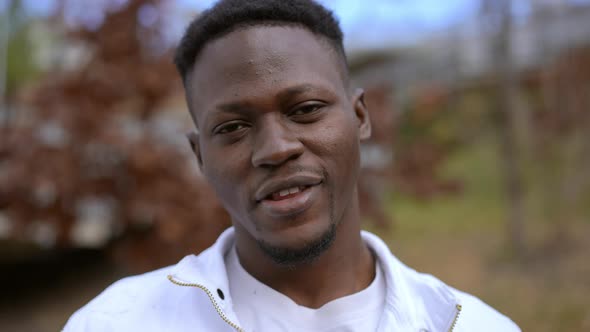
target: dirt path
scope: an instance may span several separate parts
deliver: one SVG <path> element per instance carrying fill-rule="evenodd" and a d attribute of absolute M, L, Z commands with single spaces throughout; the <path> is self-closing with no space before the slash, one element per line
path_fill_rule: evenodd
<path fill-rule="evenodd" d="M 60 331 L 68 317 L 77 309 L 90 300 L 111 283 L 123 275 L 109 260 L 99 253 L 91 253 L 85 252 L 50 258 L 28 263 L 10 264 L 1 265 L 2 273 L 0 279 L 0 324 L 2 332 L 49 332 Z"/>

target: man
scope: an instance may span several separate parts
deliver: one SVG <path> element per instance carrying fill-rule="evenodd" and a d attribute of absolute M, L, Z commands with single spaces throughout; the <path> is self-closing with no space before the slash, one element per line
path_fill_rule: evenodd
<path fill-rule="evenodd" d="M 350 88 L 340 28 L 331 13 L 311 0 L 222 0 L 191 23 L 178 48 L 176 62 L 184 83 L 188 105 L 198 131 L 190 134 L 189 138 L 202 172 L 231 216 L 233 227 L 222 234 L 213 246 L 197 256 L 190 255 L 174 266 L 119 281 L 73 315 L 64 331 L 520 331 L 513 322 L 474 297 L 451 288 L 433 277 L 415 272 L 398 261 L 379 238 L 361 230 L 357 192 L 360 158 L 359 143 L 370 136 L 371 128 L 362 90 Z"/>

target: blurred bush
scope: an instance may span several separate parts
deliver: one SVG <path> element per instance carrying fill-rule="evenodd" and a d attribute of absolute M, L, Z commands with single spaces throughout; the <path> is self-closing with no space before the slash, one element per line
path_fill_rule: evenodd
<path fill-rule="evenodd" d="M 83 28 L 67 32 L 66 42 L 88 51 L 75 69 L 50 71 L 20 95 L 19 103 L 32 110 L 24 121 L 10 123 L 0 143 L 0 217 L 2 237 L 21 243 L 36 243 L 41 249 L 77 247 L 102 248 L 116 240 L 114 248 L 116 255 L 139 272 L 172 263 L 189 252 L 198 252 L 210 245 L 221 231 L 229 225 L 229 219 L 200 175 L 182 132 L 190 130 L 190 118 L 177 103 L 182 100 L 182 87 L 171 61 L 170 50 L 153 52 L 153 37 L 158 26 L 142 27 L 138 22 L 138 13 L 144 5 L 158 5 L 150 1 L 135 0 L 128 3 L 122 10 L 110 13 L 96 30 Z M 16 257 L 1 257 L 10 260 Z"/>

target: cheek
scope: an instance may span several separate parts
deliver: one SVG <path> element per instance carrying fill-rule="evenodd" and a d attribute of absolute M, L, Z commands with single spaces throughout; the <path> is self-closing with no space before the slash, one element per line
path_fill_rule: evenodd
<path fill-rule="evenodd" d="M 215 191 L 218 197 L 228 211 L 234 209 L 239 206 L 239 194 L 238 189 L 247 187 L 241 184 L 246 178 L 244 171 L 249 167 L 244 164 L 244 154 L 238 151 L 231 151 L 208 149 L 203 152 L 203 173 L 206 178 Z"/>
<path fill-rule="evenodd" d="M 354 182 L 344 178 L 352 177 L 356 178 L 360 167 L 360 161 L 358 129 L 353 121 L 343 116 L 345 118 L 317 129 L 316 149 L 316 153 L 326 164 L 330 176 L 335 177 L 330 181 L 341 182 Z"/>
<path fill-rule="evenodd" d="M 327 172 L 327 184 L 336 202 L 343 202 L 343 204 L 348 204 L 350 197 L 355 190 L 360 168 L 360 153 L 359 134 L 357 124 L 354 120 L 344 116 L 339 119 L 323 125 L 315 130 L 315 145 L 309 148 L 312 152 L 320 161 L 323 167 Z"/>

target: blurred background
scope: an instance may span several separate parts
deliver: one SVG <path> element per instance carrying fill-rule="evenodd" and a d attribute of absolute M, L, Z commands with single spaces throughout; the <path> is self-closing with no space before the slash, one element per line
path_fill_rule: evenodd
<path fill-rule="evenodd" d="M 354 84 L 365 87 L 374 130 L 373 138 L 362 147 L 363 165 L 360 192 L 365 227 L 384 238 L 398 257 L 418 270 L 434 274 L 451 285 L 474 294 L 507 315 L 527 331 L 590 331 L 590 0 L 322 0 L 323 4 L 334 10 L 344 28 Z M 174 263 L 188 253 L 197 253 L 210 245 L 230 221 L 201 176 L 184 135 L 193 127 L 185 106 L 182 87 L 170 57 L 188 21 L 215 2 L 197 0 L 0 0 L 0 330 L 5 331 L 58 331 L 70 315 L 116 279 Z"/>

